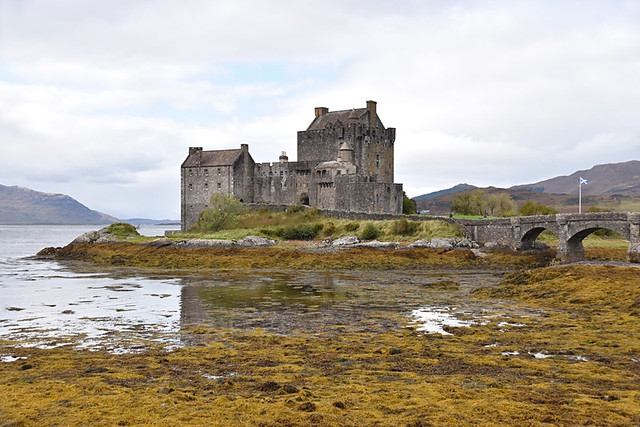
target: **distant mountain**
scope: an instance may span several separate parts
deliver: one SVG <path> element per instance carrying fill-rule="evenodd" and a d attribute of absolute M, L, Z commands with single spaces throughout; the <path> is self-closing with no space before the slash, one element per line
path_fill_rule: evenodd
<path fill-rule="evenodd" d="M 556 194 L 524 189 L 508 189 L 492 187 L 471 189 L 456 193 L 451 193 L 438 197 L 416 201 L 418 211 L 429 210 L 431 215 L 449 215 L 453 199 L 460 194 L 477 190 L 483 191 L 486 195 L 504 193 L 508 193 L 518 206 L 528 200 L 554 208 L 562 213 L 578 213 L 579 198 L 577 194 Z M 582 200 L 583 212 L 593 206 L 614 211 L 640 211 L 640 196 L 626 195 L 583 195 Z"/>
<path fill-rule="evenodd" d="M 421 200 L 425 200 L 447 195 L 450 194 L 460 192 L 466 190 L 477 188 L 475 186 L 463 183 L 447 189 L 421 195 L 413 198 L 416 201 Z"/>
<path fill-rule="evenodd" d="M 588 170 L 581 170 L 567 176 L 560 176 L 535 183 L 511 187 L 511 189 L 527 189 L 546 193 L 578 195 L 579 179 L 581 177 L 588 181 L 588 185 L 582 185 L 582 195 L 617 195 L 640 196 L 640 161 L 634 160 L 626 162 L 598 165 Z"/>
<path fill-rule="evenodd" d="M 0 185 L 0 224 L 106 224 L 118 221 L 115 217 L 90 209 L 67 195 L 38 192 L 24 187 Z"/>
<path fill-rule="evenodd" d="M 157 220 L 145 218 L 131 218 L 127 219 L 122 219 L 118 221 L 123 222 L 136 226 L 139 225 L 169 225 L 180 224 L 180 220 L 175 220 L 167 219 Z"/>

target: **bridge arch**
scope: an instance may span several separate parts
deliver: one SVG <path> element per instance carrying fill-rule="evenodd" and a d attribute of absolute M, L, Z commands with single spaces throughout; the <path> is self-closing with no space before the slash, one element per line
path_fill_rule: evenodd
<path fill-rule="evenodd" d="M 611 222 L 607 224 L 582 224 L 569 227 L 569 235 L 566 236 L 566 241 L 565 245 L 559 245 L 559 255 L 562 261 L 567 262 L 572 262 L 579 261 L 584 259 L 584 251 L 583 240 L 593 233 L 599 230 L 608 230 L 613 231 L 624 237 L 625 239 L 630 240 L 630 232 L 628 224 Z"/>
<path fill-rule="evenodd" d="M 555 234 L 553 230 L 543 227 L 532 227 L 522 235 L 519 246 L 521 250 L 533 249 L 535 245 L 535 242 L 541 233 L 545 231 L 549 231 Z"/>

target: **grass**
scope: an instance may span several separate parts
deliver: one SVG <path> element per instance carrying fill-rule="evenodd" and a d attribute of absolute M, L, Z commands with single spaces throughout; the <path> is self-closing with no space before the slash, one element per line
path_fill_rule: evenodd
<path fill-rule="evenodd" d="M 430 239 L 434 237 L 462 237 L 462 231 L 456 226 L 445 221 L 436 220 L 415 222 L 404 219 L 384 221 L 371 221 L 328 218 L 318 214 L 316 210 L 312 209 L 307 211 L 280 212 L 258 211 L 247 212 L 238 216 L 231 224 L 227 224 L 219 231 L 211 233 L 197 233 L 192 231 L 171 236 L 175 238 L 240 239 L 249 235 L 254 235 L 282 240 L 287 240 L 287 236 L 292 236 L 291 231 L 300 230 L 309 226 L 315 230 L 315 235 L 306 238 L 334 239 L 342 237 L 355 235 L 361 237 L 366 228 L 375 227 L 379 232 L 375 238 L 384 241 L 395 241 L 425 239 Z"/>

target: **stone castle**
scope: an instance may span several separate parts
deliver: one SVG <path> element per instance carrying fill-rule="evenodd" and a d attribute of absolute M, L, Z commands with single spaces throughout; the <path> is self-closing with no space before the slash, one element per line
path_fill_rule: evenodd
<path fill-rule="evenodd" d="M 242 144 L 240 149 L 203 151 L 202 147 L 190 147 L 188 156 L 181 166 L 181 220 L 182 230 L 187 230 L 195 224 L 215 193 L 230 195 L 245 203 L 289 205 L 302 204 L 325 210 L 372 213 L 402 214 L 402 184 L 394 184 L 394 152 L 395 128 L 385 128 L 377 114 L 375 101 L 367 101 L 366 107 L 330 112 L 328 108 L 322 107 L 315 108 L 315 117 L 306 130 L 298 132 L 297 141 L 298 161 L 289 162 L 286 153 L 282 152 L 277 163 L 255 163 L 249 152 L 248 144 Z"/>

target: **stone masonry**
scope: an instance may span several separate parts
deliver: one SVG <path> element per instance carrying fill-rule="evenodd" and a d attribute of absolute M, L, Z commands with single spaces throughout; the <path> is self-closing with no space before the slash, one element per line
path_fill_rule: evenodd
<path fill-rule="evenodd" d="M 212 195 L 218 193 L 230 195 L 245 203 L 278 204 L 290 205 L 303 204 L 326 210 L 382 214 L 402 214 L 402 185 L 394 183 L 394 154 L 395 128 L 385 128 L 378 115 L 375 101 L 366 101 L 366 108 L 361 108 L 331 112 L 325 107 L 316 108 L 314 118 L 306 130 L 298 132 L 297 141 L 298 161 L 289 162 L 286 153 L 282 152 L 277 163 L 255 163 L 249 152 L 248 145 L 242 144 L 240 149 L 202 151 L 202 147 L 190 147 L 188 156 L 181 166 L 181 218 L 182 230 L 187 230 L 195 224 L 206 207 Z"/>

